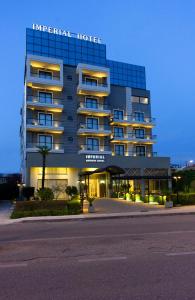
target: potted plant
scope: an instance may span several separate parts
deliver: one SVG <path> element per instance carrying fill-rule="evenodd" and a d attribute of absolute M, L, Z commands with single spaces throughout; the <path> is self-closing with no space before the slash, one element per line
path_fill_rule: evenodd
<path fill-rule="evenodd" d="M 93 203 L 95 199 L 94 197 L 87 197 L 87 200 L 89 204 L 88 208 L 88 212 L 90 213 L 94 213 L 95 211 L 95 207 L 94 209 Z"/>
<path fill-rule="evenodd" d="M 173 201 L 172 201 L 170 192 L 167 191 L 163 194 L 166 195 L 165 208 L 172 208 L 173 206 Z"/>

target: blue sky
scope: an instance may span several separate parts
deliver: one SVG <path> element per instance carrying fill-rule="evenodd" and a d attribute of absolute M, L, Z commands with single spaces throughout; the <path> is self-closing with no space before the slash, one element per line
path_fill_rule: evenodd
<path fill-rule="evenodd" d="M 8 1 L 1 2 L 0 23 L 0 33 L 1 41 L 0 45 L 1 69 L 1 100 L 0 135 L 1 139 L 0 148 L 0 172 L 19 172 L 20 165 L 19 134 L 20 116 L 19 112 L 22 103 L 23 93 L 25 42 L 25 27 L 31 27 L 33 23 L 48 25 L 65 29 L 75 32 L 80 32 L 101 37 L 107 46 L 107 58 L 145 66 L 147 78 L 147 88 L 151 90 L 153 116 L 157 118 L 157 126 L 153 132 L 158 135 L 158 141 L 154 149 L 162 156 L 171 156 L 172 162 L 183 162 L 195 158 L 195 139 L 193 122 L 195 118 L 195 57 L 195 1 L 163 0 L 144 0 L 140 1 L 124 0 L 116 1 L 112 0 L 86 1 L 61 1 L 36 1 Z"/>

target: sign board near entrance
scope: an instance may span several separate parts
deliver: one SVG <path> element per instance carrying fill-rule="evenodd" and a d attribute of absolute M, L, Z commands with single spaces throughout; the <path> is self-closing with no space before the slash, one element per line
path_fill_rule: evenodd
<path fill-rule="evenodd" d="M 86 155 L 85 157 L 85 161 L 88 162 L 94 162 L 98 163 L 101 162 L 105 162 L 105 156 L 103 155 Z"/>

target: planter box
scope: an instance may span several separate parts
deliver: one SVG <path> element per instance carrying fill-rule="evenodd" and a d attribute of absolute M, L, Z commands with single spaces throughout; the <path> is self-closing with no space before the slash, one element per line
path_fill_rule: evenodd
<path fill-rule="evenodd" d="M 166 201 L 165 204 L 165 208 L 172 208 L 173 206 L 173 201 Z"/>

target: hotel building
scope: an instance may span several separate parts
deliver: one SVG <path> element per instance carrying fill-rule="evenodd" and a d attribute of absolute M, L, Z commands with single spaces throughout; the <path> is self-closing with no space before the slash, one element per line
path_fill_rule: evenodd
<path fill-rule="evenodd" d="M 110 196 L 114 192 L 119 191 L 124 184 L 133 192 L 138 193 L 142 196 L 151 193 L 158 193 L 164 189 L 171 188 L 170 173 L 170 161 L 168 157 L 159 157 L 152 149 L 158 138 L 152 133 L 156 123 L 151 113 L 151 104 L 150 91 L 146 89 L 145 68 L 141 66 L 110 60 L 106 57 L 106 44 L 100 43 L 100 39 L 81 35 L 77 35 L 50 27 L 34 25 L 32 29 L 28 28 L 26 32 L 26 48 L 24 86 L 24 100 L 21 112 L 21 163 L 23 182 L 27 185 L 34 186 L 37 190 L 41 185 L 42 157 L 38 151 L 38 146 L 45 145 L 50 149 L 46 164 L 46 178 L 45 185 L 51 188 L 56 185 L 78 185 L 85 182 L 91 195 L 98 197 Z"/>

